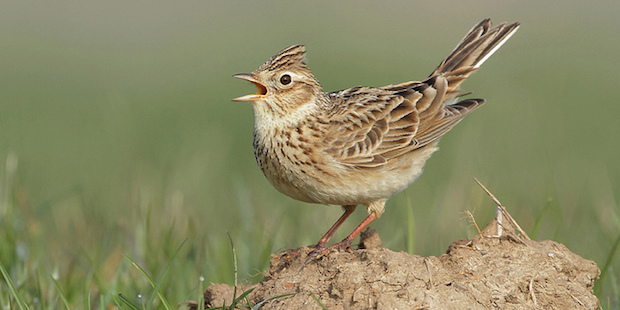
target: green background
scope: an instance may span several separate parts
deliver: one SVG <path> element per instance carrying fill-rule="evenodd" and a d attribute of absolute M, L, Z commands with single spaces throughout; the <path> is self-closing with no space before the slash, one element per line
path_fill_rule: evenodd
<path fill-rule="evenodd" d="M 256 165 L 252 150 L 252 105 L 229 100 L 255 91 L 253 85 L 230 77 L 235 73 L 250 72 L 280 50 L 292 44 L 306 44 L 309 66 L 328 92 L 359 85 L 378 86 L 425 78 L 475 23 L 489 16 L 497 23 L 519 21 L 522 28 L 461 87 L 488 102 L 441 139 L 440 150 L 426 165 L 425 172 L 410 188 L 389 200 L 384 216 L 373 224 L 387 248 L 437 256 L 444 253 L 451 241 L 473 236 L 476 232 L 464 212 L 469 209 L 482 227 L 493 217 L 495 205 L 471 179 L 476 176 L 506 206 L 521 226 L 538 240 L 552 239 L 603 267 L 609 259 L 612 263 L 596 290 L 604 308 L 618 308 L 618 261 L 611 250 L 620 233 L 619 209 L 620 69 L 620 1 L 343 1 L 156 1 L 54 2 L 7 1 L 0 10 L 0 257 L 26 303 L 54 309 L 60 294 L 74 304 L 109 303 L 119 291 L 133 300 L 152 291 L 149 285 L 123 256 L 133 259 L 155 278 L 172 262 L 162 290 L 172 304 L 199 298 L 201 286 L 213 282 L 233 283 L 234 272 L 228 230 L 236 247 L 240 279 L 259 280 L 271 253 L 315 243 L 341 213 L 341 208 L 306 204 L 292 200 L 273 189 Z M 341 239 L 367 215 L 360 207 L 334 238 Z M 6 305 L 11 298 L 0 281 L 0 301 Z M 62 294 L 50 283 L 50 274 L 58 281 Z M 187 239 L 176 258 L 171 254 Z"/>

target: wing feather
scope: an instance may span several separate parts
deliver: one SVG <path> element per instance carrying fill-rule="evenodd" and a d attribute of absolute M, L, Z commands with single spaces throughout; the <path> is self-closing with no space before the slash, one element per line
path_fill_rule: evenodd
<path fill-rule="evenodd" d="M 374 88 L 358 87 L 330 94 L 331 98 L 335 103 L 331 117 L 330 131 L 325 140 L 325 151 L 335 158 L 339 162 L 360 167 L 374 167 L 386 164 L 392 158 L 391 154 L 400 149 L 409 149 L 416 144 L 415 138 L 420 122 L 420 114 L 418 110 L 418 104 L 422 103 L 425 109 L 434 108 L 435 104 L 443 102 L 441 98 L 445 92 L 445 79 L 436 84 L 437 78 L 431 78 L 429 82 L 416 82 L 405 87 L 389 86 L 382 88 Z"/>

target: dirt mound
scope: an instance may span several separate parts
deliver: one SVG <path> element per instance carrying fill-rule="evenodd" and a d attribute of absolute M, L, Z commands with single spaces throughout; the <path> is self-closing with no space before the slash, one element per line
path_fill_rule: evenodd
<path fill-rule="evenodd" d="M 261 282 L 238 290 L 237 295 L 245 289 L 255 288 L 248 296 L 253 305 L 270 298 L 286 294 L 295 294 L 288 297 L 274 298 L 264 303 L 260 309 L 377 309 L 597 309 L 600 303 L 591 290 L 600 272 L 595 263 L 569 251 L 564 245 L 551 241 L 537 241 L 525 240 L 511 232 L 500 229 L 500 237 L 489 237 L 491 231 L 497 232 L 497 223 L 492 222 L 482 234 L 471 239 L 452 242 L 447 252 L 439 257 L 423 257 L 381 248 L 378 234 L 371 232 L 362 237 L 361 248 L 347 252 L 333 252 L 318 258 L 307 257 L 311 249 L 304 248 L 273 255 L 270 268 Z M 219 307 L 233 299 L 233 287 L 216 283 L 205 290 L 206 307 Z"/>

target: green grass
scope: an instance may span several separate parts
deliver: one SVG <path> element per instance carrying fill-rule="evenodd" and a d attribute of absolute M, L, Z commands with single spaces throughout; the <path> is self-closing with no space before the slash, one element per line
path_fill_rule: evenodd
<path fill-rule="evenodd" d="M 10 298 L 11 296 L 13 300 L 19 307 L 19 309 L 24 310 L 29 309 L 28 305 L 23 301 L 14 284 L 3 265 L 0 262 L 0 272 L 1 272 L 7 287 L 9 288 Z M 9 300 L 9 304 L 11 304 L 10 302 Z"/>
<path fill-rule="evenodd" d="M 341 213 L 340 208 L 309 205 L 292 200 L 275 191 L 258 170 L 252 154 L 252 107 L 228 100 L 252 91 L 252 86 L 231 78 L 231 74 L 253 70 L 271 55 L 292 43 L 308 45 L 309 65 L 328 91 L 362 84 L 379 85 L 424 78 L 474 23 L 489 15 L 497 22 L 518 20 L 523 24 L 519 32 L 462 87 L 489 102 L 441 139 L 441 150 L 428 162 L 423 175 L 410 188 L 388 200 L 386 213 L 373 225 L 388 248 L 424 255 L 441 255 L 452 241 L 477 234 L 463 211 L 470 209 L 481 227 L 494 216 L 495 205 L 471 179 L 476 176 L 503 203 L 524 229 L 538 240 L 553 239 L 597 263 L 603 274 L 595 289 L 604 309 L 618 309 L 620 264 L 617 251 L 620 229 L 620 166 L 617 162 L 620 106 L 616 103 L 620 95 L 617 56 L 620 44 L 616 38 L 617 2 L 594 6 L 584 2 L 473 4 L 464 2 L 411 4 L 404 3 L 353 5 L 349 3 L 246 3 L 242 6 L 216 1 L 192 1 L 182 4 L 154 4 L 146 8 L 123 3 L 122 8 L 107 4 L 66 6 L 51 4 L 33 6 L 18 1 L 0 11 L 0 86 L 0 266 L 0 307 L 14 309 L 183 308 L 186 300 L 201 301 L 203 289 L 211 283 L 257 282 L 268 265 L 271 253 L 316 242 Z M 359 207 L 333 239 L 342 238 L 367 215 Z M 233 256 L 227 231 L 236 246 Z"/>

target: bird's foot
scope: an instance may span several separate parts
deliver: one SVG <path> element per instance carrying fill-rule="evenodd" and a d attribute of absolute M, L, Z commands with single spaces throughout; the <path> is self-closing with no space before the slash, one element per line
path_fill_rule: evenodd
<path fill-rule="evenodd" d="M 328 248 L 324 247 L 326 246 L 321 244 L 315 244 L 317 245 L 310 246 L 308 247 L 312 250 L 308 253 L 308 259 L 320 258 L 329 252 Z"/>
<path fill-rule="evenodd" d="M 352 243 L 353 240 L 351 239 L 345 238 L 345 239 L 327 248 L 330 252 L 332 250 L 343 251 L 347 251 L 352 252 L 352 250 L 350 247 Z"/>
<path fill-rule="evenodd" d="M 325 247 L 325 245 L 319 244 L 310 247 L 312 249 L 308 255 L 308 258 L 319 258 L 324 256 L 333 251 L 353 251 L 350 247 L 352 240 L 345 239 L 329 247 Z"/>

